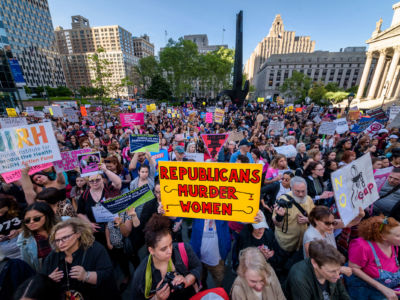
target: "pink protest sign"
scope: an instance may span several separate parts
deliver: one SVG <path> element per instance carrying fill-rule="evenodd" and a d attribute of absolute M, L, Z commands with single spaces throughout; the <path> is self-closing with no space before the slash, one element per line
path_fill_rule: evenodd
<path fill-rule="evenodd" d="M 211 112 L 207 112 L 206 115 L 206 122 L 210 124 L 213 123 L 213 113 Z"/>
<path fill-rule="evenodd" d="M 72 151 L 65 152 L 61 152 L 61 160 L 53 162 L 56 172 L 61 172 L 73 170 L 77 167 L 79 166 L 77 156 L 84 153 L 88 153 L 92 151 L 91 149 L 81 149 Z"/>
<path fill-rule="evenodd" d="M 5 181 L 7 183 L 11 183 L 16 181 L 20 179 L 21 177 L 21 170 L 14 170 L 14 171 L 3 173 L 1 175 Z M 31 167 L 28 174 L 31 175 L 53 166 L 53 163 L 47 163 L 43 164 L 34 166 Z"/>
<path fill-rule="evenodd" d="M 377 185 L 378 191 L 379 192 L 387 180 L 388 176 L 389 176 L 393 169 L 393 167 L 389 167 L 387 168 L 381 169 L 377 169 L 374 174 L 374 178 Z"/>
<path fill-rule="evenodd" d="M 144 113 L 122 113 L 121 112 L 120 117 L 121 126 L 126 127 L 128 127 L 132 125 L 144 125 Z"/>

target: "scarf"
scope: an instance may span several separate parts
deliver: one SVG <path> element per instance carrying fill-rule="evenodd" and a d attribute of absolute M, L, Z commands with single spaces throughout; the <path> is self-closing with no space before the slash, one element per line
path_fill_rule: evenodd
<path fill-rule="evenodd" d="M 152 285 L 152 279 L 151 260 L 151 254 L 150 254 L 148 259 L 146 268 L 145 277 L 145 298 L 148 299 L 152 297 L 152 295 L 150 295 L 150 293 Z M 169 272 L 173 271 L 173 267 L 172 260 L 171 258 L 168 262 L 167 272 Z"/>

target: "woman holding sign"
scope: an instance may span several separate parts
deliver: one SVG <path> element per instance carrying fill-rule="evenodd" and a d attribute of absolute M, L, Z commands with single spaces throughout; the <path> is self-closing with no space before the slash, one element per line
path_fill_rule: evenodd
<path fill-rule="evenodd" d="M 202 267 L 199 260 L 189 244 L 180 243 L 178 244 L 173 243 L 171 233 L 169 228 L 170 222 L 167 217 L 154 215 L 145 226 L 145 238 L 147 248 L 150 253 L 148 257 L 141 262 L 135 273 L 133 293 L 132 299 L 139 300 L 143 300 L 152 298 L 157 300 L 176 299 L 188 299 L 196 293 L 194 286 L 200 279 Z"/>

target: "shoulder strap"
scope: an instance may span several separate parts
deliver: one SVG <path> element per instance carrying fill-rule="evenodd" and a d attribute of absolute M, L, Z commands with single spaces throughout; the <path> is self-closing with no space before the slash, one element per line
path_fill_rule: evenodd
<path fill-rule="evenodd" d="M 82 267 L 84 264 L 84 263 L 86 256 L 87 250 L 84 250 L 84 253 L 82 258 L 81 265 Z"/>
<path fill-rule="evenodd" d="M 306 217 L 308 217 L 308 214 L 301 205 L 297 203 L 294 199 L 294 198 L 287 194 L 285 194 L 283 195 L 287 197 L 287 198 L 300 212 L 302 214 Z"/>
<path fill-rule="evenodd" d="M 400 189 L 400 184 L 394 187 L 389 191 L 378 199 L 379 200 L 384 198 L 390 195 Z"/>
<path fill-rule="evenodd" d="M 371 248 L 374 256 L 375 262 L 378 268 L 379 269 L 383 268 L 382 267 L 379 259 L 376 253 L 375 249 L 370 241 L 367 241 L 367 242 Z"/>
<path fill-rule="evenodd" d="M 189 271 L 189 269 L 188 258 L 186 250 L 183 242 L 179 242 L 181 243 L 178 243 L 178 247 L 180 255 L 184 264 Z"/>

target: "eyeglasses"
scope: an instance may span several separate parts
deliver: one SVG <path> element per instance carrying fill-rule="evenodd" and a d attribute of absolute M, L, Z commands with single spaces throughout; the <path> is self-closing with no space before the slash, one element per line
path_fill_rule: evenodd
<path fill-rule="evenodd" d="M 55 239 L 54 242 L 55 244 L 59 244 L 59 243 L 68 241 L 75 233 L 75 232 L 71 234 L 63 237 L 59 239 Z"/>
<path fill-rule="evenodd" d="M 327 226 L 336 226 L 337 224 L 337 222 L 335 221 L 331 222 L 325 221 L 323 223 Z"/>
<path fill-rule="evenodd" d="M 91 184 L 98 183 L 102 180 L 99 178 L 98 178 L 94 180 L 89 180 L 90 185 Z"/>
<path fill-rule="evenodd" d="M 110 160 L 105 160 L 104 163 L 112 163 L 112 161 Z"/>
<path fill-rule="evenodd" d="M 34 224 L 35 223 L 39 222 L 44 215 L 40 215 L 42 216 L 32 217 L 34 218 L 28 218 L 24 219 L 24 223 L 26 224 L 30 224 L 32 220 Z"/>
<path fill-rule="evenodd" d="M 290 181 L 292 179 L 290 178 L 282 178 L 282 181 Z"/>

